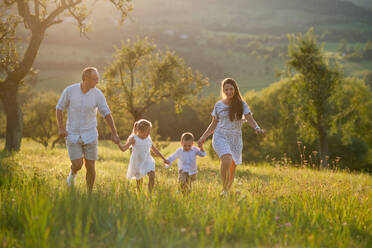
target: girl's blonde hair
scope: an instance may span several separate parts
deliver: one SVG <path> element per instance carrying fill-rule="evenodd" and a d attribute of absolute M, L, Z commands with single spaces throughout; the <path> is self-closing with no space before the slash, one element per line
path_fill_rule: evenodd
<path fill-rule="evenodd" d="M 145 119 L 141 119 L 135 122 L 133 127 L 132 134 L 138 134 L 139 131 L 146 131 L 148 127 L 149 128 L 153 127 L 152 126 L 152 123 L 149 121 Z"/>

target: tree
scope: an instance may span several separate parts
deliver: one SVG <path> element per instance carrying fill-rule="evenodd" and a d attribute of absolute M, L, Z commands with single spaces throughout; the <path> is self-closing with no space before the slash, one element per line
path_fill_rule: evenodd
<path fill-rule="evenodd" d="M 363 54 L 363 58 L 367 60 L 367 59 L 371 59 L 372 57 L 372 41 L 367 41 L 364 48 Z"/>
<path fill-rule="evenodd" d="M 364 79 L 367 86 L 369 86 L 369 87 L 372 91 L 372 70 L 368 70 L 365 74 L 363 78 Z"/>
<path fill-rule="evenodd" d="M 341 53 L 342 54 L 347 54 L 349 51 L 348 42 L 344 39 L 342 39 L 339 43 L 339 45 L 337 49 L 337 51 Z"/>
<path fill-rule="evenodd" d="M 197 101 L 193 101 L 191 104 L 192 109 L 194 110 L 196 114 L 198 119 L 202 122 L 203 126 L 202 129 L 205 130 L 208 126 L 210 123 L 212 118 L 211 114 L 213 110 L 215 103 L 220 99 L 216 96 L 214 95 L 210 95 L 208 96 L 204 96 L 200 97 Z"/>
<path fill-rule="evenodd" d="M 129 40 L 116 50 L 112 64 L 106 70 L 104 76 L 106 82 L 104 91 L 107 97 L 130 113 L 135 121 L 141 119 L 150 106 L 161 102 L 164 100 L 173 100 L 177 111 L 181 110 L 182 104 L 188 101 L 192 97 L 198 94 L 202 88 L 208 84 L 208 79 L 204 78 L 200 73 L 192 71 L 189 67 L 185 66 L 184 61 L 172 52 L 168 50 L 165 52 L 158 50 L 153 42 L 149 42 L 147 38 L 142 40 L 138 39 L 133 42 Z"/>
<path fill-rule="evenodd" d="M 289 35 L 288 57 L 287 65 L 290 70 L 293 70 L 298 73 L 293 77 L 294 81 L 293 87 L 295 95 L 294 100 L 296 104 L 295 110 L 298 123 L 300 127 L 300 131 L 301 135 L 309 140 L 319 139 L 320 156 L 323 162 L 323 167 L 327 163 L 326 159 L 329 155 L 328 144 L 328 137 L 330 132 L 333 110 L 330 102 L 330 98 L 334 92 L 334 89 L 339 85 L 342 75 L 336 63 L 334 65 L 330 65 L 328 60 L 324 53 L 323 48 L 318 46 L 316 40 L 313 29 L 311 29 L 304 35 L 300 34 L 296 35 Z"/>
<path fill-rule="evenodd" d="M 75 19 L 81 33 L 84 34 L 88 31 L 89 26 L 86 21 L 94 5 L 91 1 L 73 0 L 4 0 L 0 5 L 0 16 L 4 21 L 0 25 L 0 98 L 3 104 L 7 120 L 5 150 L 19 150 L 21 142 L 23 130 L 23 116 L 20 106 L 18 92 L 25 79 L 26 75 L 32 71 L 32 67 L 47 30 L 52 26 L 62 23 L 64 18 L 68 15 Z M 27 46 L 22 56 L 17 48 L 17 39 L 16 32 L 20 23 L 24 24 L 25 31 L 30 34 Z M 108 0 L 121 12 L 122 22 L 131 9 L 131 6 L 127 3 L 131 0 Z M 15 8 L 18 14 L 13 13 Z"/>
<path fill-rule="evenodd" d="M 25 117 L 25 122 L 24 135 L 41 144 L 46 148 L 54 137 L 54 141 L 52 147 L 53 148 L 58 139 L 58 132 L 57 127 L 55 124 L 55 107 L 58 101 L 59 97 L 56 93 L 52 92 L 45 92 L 39 94 L 31 99 L 24 107 Z"/>

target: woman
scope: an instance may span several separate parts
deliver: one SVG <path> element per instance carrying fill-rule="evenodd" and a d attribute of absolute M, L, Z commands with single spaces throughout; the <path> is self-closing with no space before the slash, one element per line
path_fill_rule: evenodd
<path fill-rule="evenodd" d="M 230 78 L 226 78 L 221 83 L 221 95 L 222 99 L 215 104 L 212 114 L 212 121 L 204 133 L 200 138 L 198 142 L 200 147 L 213 132 L 213 137 L 212 144 L 221 161 L 221 175 L 223 187 L 222 196 L 225 196 L 232 185 L 235 175 L 236 166 L 242 163 L 242 151 L 243 147 L 241 126 L 243 121 L 247 121 L 250 126 L 255 129 L 257 134 L 264 133 L 264 130 L 259 127 L 253 117 L 248 105 L 243 101 L 238 87 L 234 79 Z"/>

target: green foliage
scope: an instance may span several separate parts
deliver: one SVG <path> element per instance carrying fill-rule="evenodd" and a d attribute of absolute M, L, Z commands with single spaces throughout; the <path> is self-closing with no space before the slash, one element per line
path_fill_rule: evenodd
<path fill-rule="evenodd" d="M 335 89 L 331 99 L 330 99 L 335 108 L 335 112 L 333 115 L 331 134 L 340 133 L 344 143 L 349 143 L 353 137 L 356 138 L 361 138 L 371 145 L 372 145 L 372 135 L 370 131 L 372 130 L 372 93 L 371 91 L 362 80 L 348 77 L 344 79 L 340 85 Z"/>
<path fill-rule="evenodd" d="M 299 138 L 297 134 L 297 130 L 293 108 L 294 107 L 290 99 L 294 98 L 291 88 L 292 81 L 289 79 L 282 79 L 282 80 L 258 92 L 252 91 L 248 92 L 244 97 L 251 109 L 254 117 L 265 131 L 265 136 L 257 136 L 248 125 L 243 125 L 243 140 L 244 146 L 243 159 L 249 161 L 263 161 L 267 156 L 279 158 L 285 153 L 293 159 L 297 157 L 298 153 L 296 144 Z"/>
<path fill-rule="evenodd" d="M 244 97 L 260 126 L 265 129 L 265 136 L 257 136 L 248 125 L 243 125 L 243 140 L 244 144 L 243 161 L 262 161 L 266 159 L 274 159 L 278 160 L 284 156 L 288 157 L 293 163 L 300 164 L 301 160 L 297 142 L 300 141 L 306 146 L 305 159 L 309 161 L 308 156 L 312 155 L 313 151 L 319 154 L 319 146 L 317 140 L 303 142 L 301 132 L 305 131 L 297 125 L 295 111 L 296 106 L 294 101 L 291 101 L 295 96 L 291 86 L 293 82 L 291 78 L 285 78 L 263 90 L 258 92 L 250 91 Z M 371 155 L 371 123 L 372 119 L 371 112 L 371 92 L 361 80 L 354 78 L 344 78 L 335 90 L 330 100 L 334 110 L 332 114 L 329 142 L 329 150 L 330 160 L 334 161 L 336 157 L 340 157 L 340 165 L 345 168 L 356 170 L 372 170 Z"/>
<path fill-rule="evenodd" d="M 353 62 L 360 62 L 372 59 L 372 42 L 368 40 L 365 44 L 363 49 L 362 47 L 348 48 L 344 43 L 340 43 L 341 45 L 340 49 L 338 51 L 346 54 L 345 59 L 346 59 Z"/>
<path fill-rule="evenodd" d="M 58 101 L 58 95 L 54 92 L 44 92 L 38 94 L 31 99 L 24 107 L 24 111 L 25 115 L 24 120 L 24 135 L 41 144 L 42 144 L 46 149 L 53 139 L 52 149 L 58 140 L 58 132 L 57 128 L 56 121 L 55 107 Z"/>
<path fill-rule="evenodd" d="M 367 70 L 369 71 L 366 71 L 363 79 L 364 79 L 367 86 L 369 86 L 370 90 L 372 90 L 372 70 Z"/>
<path fill-rule="evenodd" d="M 105 93 L 107 97 L 130 113 L 135 121 L 140 119 L 152 105 L 159 103 L 165 100 L 172 99 L 175 103 L 176 110 L 180 111 L 183 104 L 199 93 L 204 86 L 208 85 L 208 80 L 204 78 L 199 72 L 193 72 L 190 68 L 185 65 L 183 60 L 170 51 L 163 52 L 157 49 L 154 43 L 150 42 L 146 39 L 142 40 L 138 40 L 133 42 L 129 40 L 116 50 L 112 64 L 106 69 L 105 74 L 106 83 L 105 86 Z"/>
<path fill-rule="evenodd" d="M 210 96 L 203 96 L 198 99 L 196 99 L 190 103 L 191 107 L 195 112 L 198 118 L 202 124 L 203 125 L 202 129 L 204 129 L 208 126 L 212 119 L 211 114 L 213 110 L 215 104 L 219 99 L 219 98 L 213 95 L 208 95 Z"/>
<path fill-rule="evenodd" d="M 293 92 L 294 112 L 296 116 L 296 121 L 300 131 L 299 135 L 306 140 L 312 142 L 319 139 L 321 157 L 324 162 L 328 152 L 328 138 L 330 131 L 332 116 L 334 113 L 330 99 L 341 79 L 342 75 L 337 63 L 331 65 L 322 48 L 318 46 L 313 29 L 311 29 L 304 35 L 289 35 L 289 39 L 288 54 L 289 58 L 287 62 L 288 68 L 298 73 L 292 77 L 293 83 Z"/>
<path fill-rule="evenodd" d="M 338 52 L 343 53 L 341 54 L 347 53 L 349 52 L 348 43 L 347 41 L 343 39 L 343 41 L 342 39 L 339 43 L 339 47 L 337 49 Z"/>
<path fill-rule="evenodd" d="M 372 59 L 372 41 L 367 41 L 365 45 L 364 50 L 363 57 L 366 59 Z"/>

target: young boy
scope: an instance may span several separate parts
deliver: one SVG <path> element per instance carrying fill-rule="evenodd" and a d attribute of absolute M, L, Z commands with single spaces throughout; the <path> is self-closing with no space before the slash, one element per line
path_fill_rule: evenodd
<path fill-rule="evenodd" d="M 168 158 L 166 162 L 167 164 L 166 168 L 169 168 L 173 162 L 177 159 L 179 159 L 178 162 L 179 177 L 178 178 L 181 190 L 184 193 L 191 191 L 191 183 L 196 180 L 197 169 L 196 158 L 197 155 L 201 157 L 206 156 L 206 153 L 201 145 L 200 149 L 193 146 L 194 138 L 193 134 L 189 132 L 182 134 L 181 139 L 181 147 L 173 154 Z"/>

